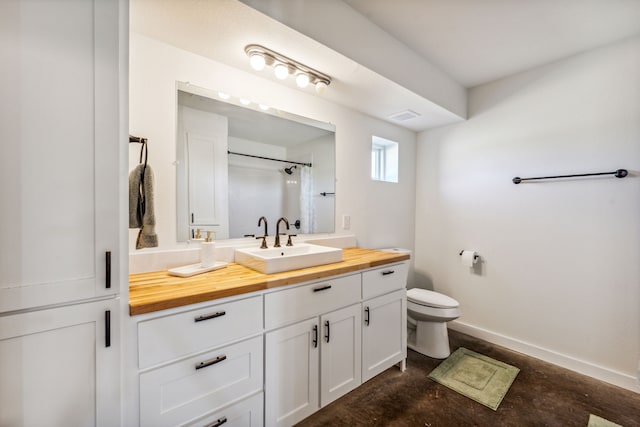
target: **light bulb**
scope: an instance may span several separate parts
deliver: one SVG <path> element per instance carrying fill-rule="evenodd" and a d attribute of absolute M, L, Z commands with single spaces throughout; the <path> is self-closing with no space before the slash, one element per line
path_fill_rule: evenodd
<path fill-rule="evenodd" d="M 274 69 L 274 73 L 277 78 L 282 80 L 287 78 L 289 71 L 287 66 L 283 64 L 277 64 Z"/>
<path fill-rule="evenodd" d="M 270 107 L 267 105 L 263 104 L 259 104 L 259 108 L 264 111 L 268 110 Z"/>
<path fill-rule="evenodd" d="M 309 75 L 305 73 L 300 73 L 296 75 L 296 83 L 300 88 L 304 88 L 307 87 L 310 81 Z"/>
<path fill-rule="evenodd" d="M 222 92 L 219 92 L 218 95 L 220 98 L 226 100 L 230 98 L 230 95 L 226 93 Z"/>
<path fill-rule="evenodd" d="M 251 102 L 252 101 L 242 98 L 240 98 L 240 103 L 245 106 L 250 104 Z"/>
<path fill-rule="evenodd" d="M 317 94 L 322 95 L 324 94 L 326 90 L 328 85 L 323 81 L 318 81 L 315 85 L 315 90 Z"/>
<path fill-rule="evenodd" d="M 257 71 L 261 71 L 265 66 L 266 62 L 265 58 L 262 54 L 256 53 L 255 53 L 250 56 L 250 65 L 253 69 Z"/>

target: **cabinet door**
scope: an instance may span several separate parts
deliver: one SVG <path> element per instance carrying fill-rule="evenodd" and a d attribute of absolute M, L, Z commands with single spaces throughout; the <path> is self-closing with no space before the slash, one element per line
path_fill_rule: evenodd
<path fill-rule="evenodd" d="M 363 354 L 362 377 L 363 382 L 368 380 L 395 364 L 406 359 L 406 290 L 401 290 L 363 302 L 363 334 L 362 338 Z"/>
<path fill-rule="evenodd" d="M 0 40 L 0 61 L 3 77 L 0 83 L 0 98 L 3 104 L 0 120 L 0 195 L 2 202 L 0 221 L 0 312 L 107 295 L 118 292 L 115 282 L 107 289 L 106 252 L 113 252 L 111 277 L 117 278 L 118 219 L 119 215 L 118 178 L 119 151 L 127 148 L 119 130 L 119 50 L 118 0 L 71 1 L 65 0 L 40 1 L 15 0 L 0 2 Z"/>
<path fill-rule="evenodd" d="M 111 299 L 91 303 L 81 304 L 0 317 L 0 426 L 36 427 L 41 426 L 116 426 L 120 424 L 119 398 L 119 299 Z M 111 320 L 108 328 L 107 311 Z"/>
<path fill-rule="evenodd" d="M 317 318 L 315 318 L 270 332 L 265 335 L 265 425 L 272 426 L 290 426 L 312 414 L 319 409 L 319 358 L 320 332 Z"/>
<path fill-rule="evenodd" d="M 322 337 L 321 352 L 321 376 L 320 380 L 321 390 L 321 406 L 324 406 L 357 387 L 361 384 L 361 329 L 361 304 L 356 304 L 321 316 Z"/>

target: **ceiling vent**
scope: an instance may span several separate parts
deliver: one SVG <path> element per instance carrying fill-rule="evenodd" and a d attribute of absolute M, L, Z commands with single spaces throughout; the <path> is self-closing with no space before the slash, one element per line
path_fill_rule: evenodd
<path fill-rule="evenodd" d="M 420 116 L 421 115 L 411 110 L 405 110 L 393 114 L 389 116 L 388 116 L 391 120 L 400 121 L 406 121 Z"/>

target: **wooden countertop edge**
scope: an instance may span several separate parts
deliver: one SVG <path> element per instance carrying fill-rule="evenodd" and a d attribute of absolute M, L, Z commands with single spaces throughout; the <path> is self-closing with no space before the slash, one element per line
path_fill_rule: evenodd
<path fill-rule="evenodd" d="M 149 313 L 227 297 L 311 281 L 382 266 L 411 259 L 408 254 L 394 253 L 389 257 L 361 262 L 350 260 L 337 263 L 269 275 L 263 274 L 247 269 L 254 277 L 243 279 L 234 278 L 228 282 L 247 282 L 226 288 L 215 288 L 204 291 L 195 289 L 190 293 L 157 298 L 150 289 L 172 285 L 155 284 L 153 279 L 145 284 L 136 284 L 131 286 L 132 289 L 137 287 L 144 288 L 150 295 L 149 299 L 139 295 L 130 299 L 129 312 L 131 316 Z M 166 288 L 161 288 L 162 294 L 166 293 Z M 147 274 L 161 274 L 160 271 Z"/>

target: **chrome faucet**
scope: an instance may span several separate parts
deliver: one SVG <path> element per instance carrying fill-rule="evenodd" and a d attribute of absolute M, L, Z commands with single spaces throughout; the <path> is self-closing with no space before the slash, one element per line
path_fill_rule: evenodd
<path fill-rule="evenodd" d="M 283 220 L 286 225 L 286 229 L 289 230 L 289 224 L 288 220 L 284 217 L 281 217 L 277 222 L 276 227 L 276 231 L 275 242 L 274 247 L 281 247 L 280 242 L 280 237 L 279 228 L 281 221 L 282 223 Z"/>
<path fill-rule="evenodd" d="M 261 249 L 265 249 L 269 247 L 267 246 L 266 242 L 266 238 L 268 235 L 268 229 L 267 220 L 265 216 L 261 216 L 263 217 L 260 217 L 258 222 L 258 226 L 260 226 L 263 221 L 264 223 L 264 235 L 260 237 L 256 237 L 256 239 L 262 239 L 262 243 L 260 247 Z"/>

